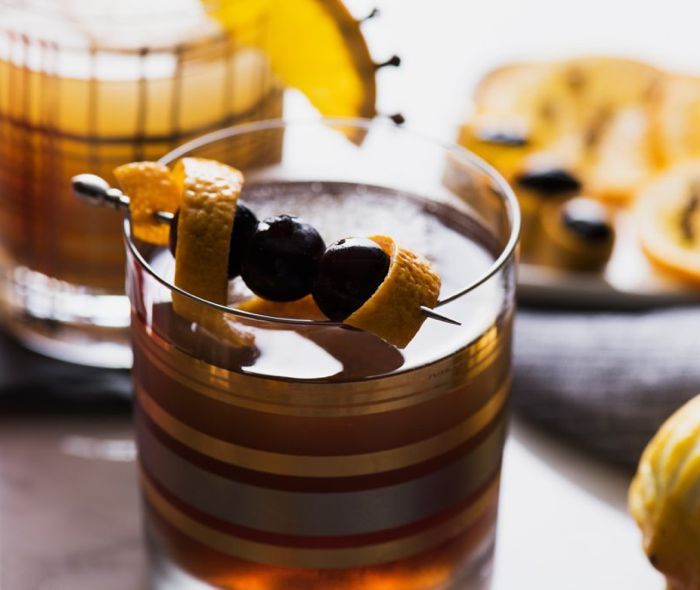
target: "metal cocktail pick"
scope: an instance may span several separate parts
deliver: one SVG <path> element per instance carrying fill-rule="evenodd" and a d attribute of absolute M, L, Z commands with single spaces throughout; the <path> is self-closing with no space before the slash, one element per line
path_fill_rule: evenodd
<path fill-rule="evenodd" d="M 86 173 L 77 175 L 72 178 L 72 188 L 76 197 L 87 204 L 94 206 L 111 206 L 116 209 L 129 209 L 130 198 L 117 188 L 111 187 L 107 181 L 97 175 Z M 420 310 L 426 317 L 432 319 L 453 325 L 462 325 L 459 321 L 445 316 L 426 306 L 421 306 Z M 170 223 L 174 217 L 174 213 L 159 211 L 153 214 L 156 219 L 165 223 Z M 437 305 L 444 303 L 439 301 Z"/>

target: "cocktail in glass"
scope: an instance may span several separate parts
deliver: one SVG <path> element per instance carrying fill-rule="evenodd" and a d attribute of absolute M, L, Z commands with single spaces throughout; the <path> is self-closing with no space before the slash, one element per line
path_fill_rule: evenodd
<path fill-rule="evenodd" d="M 401 350 L 371 334 L 322 321 L 305 319 L 304 309 L 288 310 L 274 321 L 234 309 L 251 295 L 238 277 L 230 285 L 229 308 L 206 303 L 172 285 L 174 261 L 168 250 L 132 240 L 129 219 L 125 221 L 134 354 L 135 414 L 146 531 L 156 588 L 297 589 L 372 589 L 488 588 L 494 547 L 501 458 L 506 429 L 511 357 L 511 329 L 514 311 L 514 259 L 520 217 L 511 191 L 491 169 L 461 148 L 437 144 L 383 121 L 328 120 L 308 123 L 265 122 L 225 129 L 191 142 L 162 159 L 168 164 L 185 155 L 213 158 L 237 166 L 236 154 L 275 135 L 282 138 L 282 155 L 277 165 L 242 165 L 246 180 L 241 199 L 262 218 L 279 213 L 297 214 L 316 227 L 328 243 L 343 237 L 385 234 L 430 260 L 443 279 L 439 312 L 462 323 L 459 327 L 428 318 L 410 344 Z M 256 339 L 252 349 L 233 346 L 173 311 L 172 298 L 187 298 L 205 314 L 219 314 Z"/>

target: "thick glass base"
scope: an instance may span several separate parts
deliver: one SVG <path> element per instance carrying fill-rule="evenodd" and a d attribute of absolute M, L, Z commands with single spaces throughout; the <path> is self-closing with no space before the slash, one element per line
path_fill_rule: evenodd
<path fill-rule="evenodd" d="M 165 551 L 157 529 L 147 518 L 145 529 L 146 544 L 149 558 L 148 587 L 152 590 L 245 590 L 254 587 L 259 590 L 293 590 L 312 587 L 326 590 L 337 590 L 338 587 L 365 590 L 372 588 L 391 588 L 391 590 L 488 590 L 491 586 L 495 545 L 495 535 L 493 531 L 477 546 L 473 548 L 462 564 L 452 572 L 448 578 L 434 584 L 426 581 L 419 576 L 391 577 L 377 576 L 371 579 L 363 576 L 361 571 L 352 572 L 348 570 L 340 571 L 337 576 L 323 574 L 318 580 L 308 575 L 268 576 L 264 574 L 264 567 L 251 565 L 251 570 L 259 570 L 257 575 L 243 575 L 237 583 L 234 578 L 223 584 L 214 584 L 198 579 L 179 566 Z M 321 577 L 327 578 L 327 583 L 319 582 Z"/>
<path fill-rule="evenodd" d="M 3 267 L 0 276 L 0 310 L 4 327 L 26 347 L 39 353 L 62 361 L 105 368 L 131 368 L 132 360 L 129 332 L 130 310 L 127 296 L 110 294 L 58 280 L 24 267 Z"/>

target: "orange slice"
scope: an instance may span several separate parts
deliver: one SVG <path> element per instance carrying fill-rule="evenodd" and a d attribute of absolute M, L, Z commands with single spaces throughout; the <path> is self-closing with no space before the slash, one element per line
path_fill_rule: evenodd
<path fill-rule="evenodd" d="M 425 320 L 425 316 L 420 311 L 421 306 L 434 307 L 438 299 L 441 282 L 439 277 L 428 263 L 409 250 L 398 247 L 392 238 L 385 236 L 370 237 L 390 256 L 391 264 L 386 277 L 371 297 L 357 310 L 346 319 L 345 323 L 376 335 L 400 348 L 406 347 L 416 334 Z"/>
<path fill-rule="evenodd" d="M 477 128 L 470 124 L 466 124 L 461 127 L 458 138 L 458 143 L 478 155 L 494 167 L 508 180 L 512 182 L 522 169 L 525 158 L 531 152 L 531 148 L 525 143 L 504 144 L 484 140 Z M 508 133 L 504 129 L 503 133 Z"/>
<path fill-rule="evenodd" d="M 114 170 L 114 174 L 123 192 L 130 197 L 130 213 L 133 235 L 138 239 L 158 245 L 168 245 L 170 225 L 156 219 L 153 214 L 158 211 L 173 212 L 177 209 L 180 201 L 180 191 L 172 178 L 168 167 L 154 162 L 135 162 L 120 166 Z"/>
<path fill-rule="evenodd" d="M 600 133 L 583 173 L 587 193 L 608 201 L 624 204 L 634 200 L 641 185 L 655 172 L 655 167 L 647 109 L 638 106 L 623 109 L 610 117 L 607 123 Z"/>
<path fill-rule="evenodd" d="M 636 215 L 641 243 L 644 250 L 651 260 L 660 266 L 678 275 L 696 282 L 700 282 L 700 159 L 678 165 L 650 182 L 642 191 L 636 209 Z"/>
<path fill-rule="evenodd" d="M 178 237 L 175 260 L 175 285 L 194 295 L 225 306 L 227 302 L 228 278 L 227 273 L 229 246 L 238 197 L 242 188 L 243 176 L 237 169 L 215 161 L 199 158 L 183 158 L 176 163 L 172 173 L 175 183 L 182 195 L 178 226 Z M 252 335 L 242 331 L 223 313 L 180 295 L 173 294 L 173 307 L 176 313 L 199 324 L 216 335 L 238 345 L 252 345 Z"/>
<path fill-rule="evenodd" d="M 652 135 L 657 157 L 661 165 L 668 165 L 681 159 L 700 156 L 700 77 L 682 76 L 667 76 L 659 86 L 654 96 L 652 114 Z"/>
<path fill-rule="evenodd" d="M 563 100 L 566 89 L 562 87 L 561 81 L 558 75 L 560 68 L 555 64 L 533 62 L 512 64 L 495 69 L 485 76 L 480 82 L 475 92 L 474 116 L 472 122 L 477 137 L 484 139 L 495 134 L 508 137 L 520 137 L 530 145 L 541 144 L 554 134 L 558 121 L 569 118 L 557 110 L 569 105 Z"/>
<path fill-rule="evenodd" d="M 376 67 L 372 60 L 358 23 L 339 0 L 286 0 L 282 2 L 267 0 L 232 0 L 227 2 L 216 3 L 210 14 L 226 30 L 230 31 L 237 44 L 258 47 L 267 54 L 273 70 L 284 84 L 301 90 L 321 113 L 328 116 L 373 117 L 376 113 L 375 105 L 376 93 L 375 77 Z"/>
<path fill-rule="evenodd" d="M 660 80 L 662 75 L 659 70 L 645 63 L 628 59 L 612 57 L 582 57 L 563 62 L 563 75 L 566 79 L 573 100 L 580 114 L 580 122 L 585 126 L 595 124 L 600 117 L 623 108 L 642 104 L 648 101 L 656 85 Z"/>
<path fill-rule="evenodd" d="M 586 193 L 612 200 L 629 200 L 639 185 L 653 170 L 653 159 L 647 115 L 649 100 L 663 75 L 657 69 L 644 63 L 618 58 L 597 57 L 574 59 L 560 62 L 515 64 L 495 69 L 483 79 L 476 90 L 474 114 L 469 125 L 462 130 L 460 142 L 490 162 L 509 179 L 545 164 L 579 173 Z M 522 144 L 487 141 L 494 136 L 522 138 Z"/>

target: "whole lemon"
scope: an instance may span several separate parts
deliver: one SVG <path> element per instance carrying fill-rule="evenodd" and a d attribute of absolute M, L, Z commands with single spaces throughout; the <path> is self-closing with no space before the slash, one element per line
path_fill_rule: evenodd
<path fill-rule="evenodd" d="M 629 493 L 629 509 L 642 531 L 644 548 L 652 564 L 666 576 L 670 590 L 700 590 L 700 396 L 696 396 L 666 421 L 644 451 Z"/>

